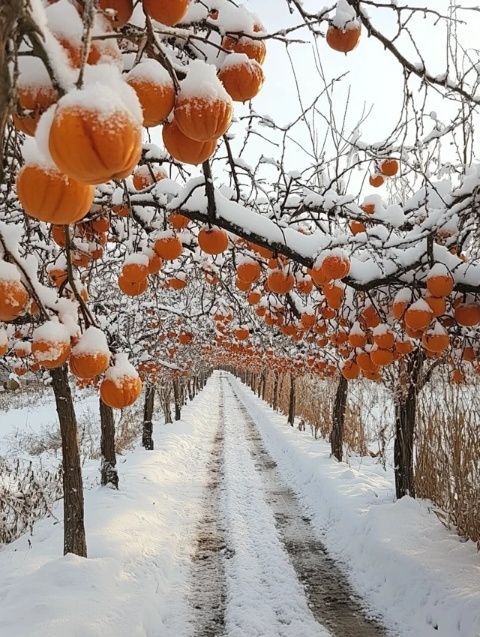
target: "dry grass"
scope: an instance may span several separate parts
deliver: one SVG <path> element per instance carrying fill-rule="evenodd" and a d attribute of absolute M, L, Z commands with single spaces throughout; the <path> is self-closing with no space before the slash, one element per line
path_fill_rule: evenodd
<path fill-rule="evenodd" d="M 335 397 L 336 385 L 330 381 L 322 380 L 314 376 L 307 375 L 296 379 L 296 416 L 304 420 L 315 438 L 321 437 L 328 439 L 332 426 L 332 416 Z M 368 453 L 367 437 L 365 431 L 362 408 L 363 398 L 356 395 L 348 402 L 346 411 L 344 439 L 347 452 L 363 455 Z M 278 408 L 281 413 L 288 414 L 290 391 L 290 378 L 288 374 L 283 374 L 279 376 L 278 387 Z M 267 373 L 265 398 L 271 405 L 273 401 L 274 387 L 274 373 Z"/>
<path fill-rule="evenodd" d="M 0 543 L 9 543 L 26 531 L 32 533 L 35 521 L 47 514 L 51 514 L 50 508 L 54 502 L 62 496 L 62 487 L 61 470 L 53 471 L 45 469 L 40 465 L 34 469 L 31 462 L 18 461 L 12 462 L 0 457 Z"/>
<path fill-rule="evenodd" d="M 446 524 L 456 527 L 461 535 L 480 543 L 480 382 L 463 386 L 451 385 L 447 373 L 439 374 L 424 388 L 419 400 L 417 421 L 415 477 L 418 496 L 429 499 L 435 504 L 438 517 Z M 385 467 L 387 456 L 387 448 L 391 448 L 394 432 L 394 420 L 392 396 L 380 385 L 360 381 L 350 383 L 345 420 L 344 442 L 347 455 L 353 454 L 376 456 Z M 296 379 L 296 415 L 304 420 L 314 436 L 328 439 L 331 429 L 336 383 L 311 376 Z M 290 388 L 290 375 L 284 374 L 279 377 L 278 408 L 281 413 L 288 414 Z M 265 398 L 272 405 L 274 389 L 274 375 L 270 371 L 267 375 Z"/>
<path fill-rule="evenodd" d="M 446 377 L 439 374 L 424 390 L 419 402 L 416 453 L 416 487 L 418 496 L 431 499 L 440 509 L 439 516 L 445 523 L 455 526 L 460 534 L 479 543 L 480 549 L 480 400 L 478 384 L 459 386 L 451 384 Z"/>
<path fill-rule="evenodd" d="M 35 521 L 51 513 L 51 506 L 63 496 L 61 465 L 61 437 L 56 418 L 51 424 L 46 424 L 40 431 L 30 432 L 19 430 L 9 440 L 9 456 L 23 455 L 27 454 L 37 459 L 34 463 L 21 460 L 12 461 L 0 457 L 0 544 L 11 542 L 26 531 L 32 532 Z M 100 460 L 100 431 L 99 412 L 93 409 L 84 409 L 78 421 L 78 432 L 81 460 L 83 465 L 89 459 Z M 142 414 L 142 401 L 116 415 L 116 452 L 120 455 L 132 447 L 141 432 Z M 4 408 L 16 408 L 36 404 L 46 393 L 40 389 L 31 393 L 23 392 L 13 396 L 4 396 Z M 42 464 L 41 457 L 48 453 L 50 465 L 59 463 L 57 469 L 46 469 Z"/>

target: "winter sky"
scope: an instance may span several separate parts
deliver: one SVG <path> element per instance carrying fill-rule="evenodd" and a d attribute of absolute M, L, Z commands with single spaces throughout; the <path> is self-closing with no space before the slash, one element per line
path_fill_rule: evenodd
<path fill-rule="evenodd" d="M 356 49 L 347 56 L 330 50 L 323 38 L 318 41 L 318 58 L 328 79 L 347 74 L 337 90 L 338 117 L 342 116 L 348 88 L 350 88 L 350 103 L 347 121 L 353 126 L 365 111 L 371 110 L 369 118 L 361 128 L 363 140 L 370 143 L 384 140 L 398 120 L 403 100 L 403 77 L 401 67 L 381 45 L 363 32 L 360 43 Z M 260 95 L 255 99 L 254 106 L 258 112 L 271 115 L 278 122 L 285 123 L 293 120 L 299 112 L 299 105 L 289 59 L 282 43 L 270 41 L 265 65 L 266 83 Z M 429 72 L 439 74 L 445 71 L 446 30 L 444 24 L 435 25 L 432 17 L 425 18 L 420 13 L 409 25 L 425 58 Z M 299 34 L 307 43 L 290 45 L 289 49 L 296 71 L 304 104 L 308 104 L 322 86 L 316 70 L 314 49 L 307 30 Z M 300 22 L 297 14 L 290 15 L 286 0 L 245 0 L 245 5 L 258 15 L 267 30 L 272 32 Z M 476 40 L 480 25 L 480 13 L 463 12 L 459 15 L 465 19 L 465 24 L 458 24 L 463 44 L 478 48 Z M 395 14 L 391 9 L 371 10 L 371 14 L 375 24 L 383 33 L 393 36 L 396 32 Z M 403 0 L 394 4 L 431 8 L 447 15 L 451 0 Z M 441 99 L 436 99 L 428 105 L 444 122 L 449 119 Z M 303 4 L 307 10 L 318 11 L 332 3 L 326 3 L 319 0 L 305 0 Z M 413 45 L 405 36 L 397 42 L 403 52 L 415 59 Z M 468 6 L 473 4 L 463 0 L 452 4 Z M 295 161 L 301 157 L 294 152 Z"/>

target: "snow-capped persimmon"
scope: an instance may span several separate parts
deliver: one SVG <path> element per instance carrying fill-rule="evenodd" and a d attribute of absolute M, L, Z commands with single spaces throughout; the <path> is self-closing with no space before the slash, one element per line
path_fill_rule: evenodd
<path fill-rule="evenodd" d="M 68 278 L 68 274 L 66 269 L 62 267 L 56 266 L 55 265 L 47 269 L 48 275 L 57 288 L 59 288 L 66 282 Z"/>
<path fill-rule="evenodd" d="M 222 41 L 222 47 L 228 51 L 240 54 L 244 54 L 261 65 L 264 63 L 266 56 L 266 45 L 263 39 L 246 36 L 226 35 Z M 253 28 L 253 31 L 260 34 L 264 30 L 261 25 L 256 24 Z"/>
<path fill-rule="evenodd" d="M 105 404 L 113 408 L 122 409 L 134 403 L 140 395 L 142 386 L 141 381 L 136 370 L 129 362 L 126 354 L 118 353 L 115 358 L 115 364 L 106 370 L 105 377 L 100 386 L 100 397 Z"/>
<path fill-rule="evenodd" d="M 446 302 L 445 297 L 437 297 L 427 293 L 425 297 L 424 296 L 425 300 L 431 309 L 435 317 L 438 317 L 444 315 L 446 311 Z"/>
<path fill-rule="evenodd" d="M 70 342 L 70 335 L 65 326 L 54 320 L 46 322 L 34 330 L 32 337 L 32 354 L 36 362 L 42 367 L 49 369 L 60 367 L 67 361 L 71 351 Z"/>
<path fill-rule="evenodd" d="M 350 270 L 350 261 L 347 254 L 340 250 L 333 250 L 323 253 L 316 261 L 312 270 L 312 277 L 316 283 L 321 284 L 322 281 L 326 281 L 337 280 L 345 278 L 348 274 Z"/>
<path fill-rule="evenodd" d="M 118 279 L 118 285 L 121 291 L 125 294 L 129 296 L 140 296 L 146 291 L 148 286 L 148 282 L 147 278 L 141 279 L 137 281 L 132 281 L 127 279 L 121 275 Z"/>
<path fill-rule="evenodd" d="M 21 281 L 20 273 L 16 267 L 17 266 L 0 259 L 0 320 L 7 322 L 14 320 L 25 310 L 29 297 L 27 292 Z"/>
<path fill-rule="evenodd" d="M 408 354 L 413 351 L 414 347 L 414 346 L 411 340 L 407 337 L 403 338 L 405 339 L 396 340 L 395 347 L 396 351 L 401 355 L 405 355 Z"/>
<path fill-rule="evenodd" d="M 134 66 L 127 76 L 127 82 L 136 92 L 143 111 L 143 125 L 146 127 L 154 127 L 165 121 L 170 113 L 173 109 L 175 102 L 175 91 L 173 82 L 170 76 L 164 67 L 158 61 L 151 59 L 147 59 Z"/>
<path fill-rule="evenodd" d="M 235 279 L 235 284 L 237 288 L 238 289 L 243 292 L 247 292 L 249 291 L 252 284 L 249 282 L 244 280 L 237 276 Z"/>
<path fill-rule="evenodd" d="M 388 177 L 391 177 L 396 175 L 399 169 L 399 164 L 397 160 L 392 158 L 388 158 L 383 160 L 379 161 L 379 169 L 381 174 Z"/>
<path fill-rule="evenodd" d="M 332 281 L 323 285 L 322 290 L 327 302 L 328 306 L 334 310 L 338 310 L 341 306 L 343 301 L 344 293 L 344 288 L 343 284 Z"/>
<path fill-rule="evenodd" d="M 446 297 L 453 291 L 454 283 L 454 279 L 444 264 L 438 263 L 433 266 L 426 277 L 427 290 L 435 297 Z"/>
<path fill-rule="evenodd" d="M 178 341 L 183 345 L 185 345 L 190 344 L 193 340 L 193 334 L 190 332 L 181 332 L 178 337 Z"/>
<path fill-rule="evenodd" d="M 246 259 L 239 262 L 236 269 L 237 274 L 238 278 L 242 280 L 251 284 L 255 282 L 260 278 L 261 272 L 261 267 L 259 263 L 253 259 Z"/>
<path fill-rule="evenodd" d="M 112 205 L 112 211 L 115 215 L 119 217 L 124 218 L 128 217 L 130 213 L 129 206 L 126 204 L 114 204 L 116 205 Z"/>
<path fill-rule="evenodd" d="M 189 222 L 189 218 L 182 214 L 178 212 L 172 212 L 168 217 L 168 222 L 174 229 L 179 230 L 186 228 Z"/>
<path fill-rule="evenodd" d="M 159 273 L 162 267 L 163 263 L 162 259 L 155 253 L 153 249 L 148 249 L 148 252 L 146 252 L 148 259 L 148 266 L 147 264 L 148 274 L 150 275 Z"/>
<path fill-rule="evenodd" d="M 373 304 L 368 304 L 361 310 L 360 315 L 361 322 L 368 328 L 373 328 L 377 326 L 381 323 L 381 318 L 377 310 Z"/>
<path fill-rule="evenodd" d="M 394 346 L 395 340 L 394 334 L 390 328 L 385 324 L 380 324 L 373 329 L 373 340 L 377 347 L 383 349 L 390 349 Z"/>
<path fill-rule="evenodd" d="M 359 221 L 353 220 L 352 220 L 349 225 L 351 231 L 354 236 L 361 233 L 366 232 L 366 228 L 365 224 Z"/>
<path fill-rule="evenodd" d="M 19 85 L 17 88 L 17 95 L 19 110 L 25 112 L 25 114 L 19 112 L 13 114 L 13 120 L 16 128 L 22 132 L 31 136 L 35 135 L 38 122 L 42 114 L 52 105 L 53 105 L 59 97 L 51 84 L 44 86 L 25 86 Z"/>
<path fill-rule="evenodd" d="M 234 334 L 237 339 L 242 341 L 248 339 L 250 333 L 248 328 L 239 327 L 234 330 Z"/>
<path fill-rule="evenodd" d="M 163 141 L 166 149 L 174 159 L 181 163 L 196 165 L 201 164 L 211 157 L 215 150 L 217 145 L 217 139 L 215 138 L 204 141 L 196 141 L 186 136 L 180 129 L 175 120 L 170 121 L 163 126 L 162 135 Z"/>
<path fill-rule="evenodd" d="M 459 325 L 467 327 L 472 327 L 477 326 L 480 322 L 480 305 L 476 303 L 472 302 L 464 302 L 466 303 L 461 303 L 456 306 L 454 312 L 454 316 L 455 320 Z"/>
<path fill-rule="evenodd" d="M 135 283 L 143 281 L 148 275 L 148 268 L 149 260 L 147 255 L 143 254 L 132 254 L 126 258 L 122 266 L 121 277 L 130 282 Z"/>
<path fill-rule="evenodd" d="M 381 367 L 389 365 L 394 361 L 394 356 L 393 352 L 387 349 L 377 348 L 371 349 L 370 356 L 373 364 L 378 367 Z"/>
<path fill-rule="evenodd" d="M 7 353 L 9 346 L 8 340 L 8 336 L 7 332 L 4 328 L 0 328 L 0 357 L 5 355 Z"/>
<path fill-rule="evenodd" d="M 409 306 L 404 315 L 405 324 L 412 330 L 423 332 L 430 324 L 433 317 L 433 313 L 430 307 L 423 299 L 416 300 L 416 302 Z"/>
<path fill-rule="evenodd" d="M 264 74 L 262 68 L 258 62 L 249 58 L 244 54 L 233 53 L 227 56 L 220 69 L 218 76 L 222 82 L 227 92 L 234 101 L 244 102 L 253 99 L 260 91 L 264 82 Z"/>
<path fill-rule="evenodd" d="M 106 86 L 100 89 L 96 84 L 85 89 L 68 93 L 58 102 L 50 129 L 48 143 L 51 156 L 59 170 L 70 177 L 79 181 L 95 185 L 127 177 L 139 161 L 141 154 L 141 126 L 136 117 L 112 88 Z M 137 106 L 140 113 L 139 103 L 137 99 Z M 126 84 L 128 90 L 134 92 Z"/>
<path fill-rule="evenodd" d="M 279 269 L 276 269 L 269 272 L 266 284 L 268 289 L 272 292 L 281 295 L 286 294 L 292 290 L 294 286 L 295 282 L 294 277 L 290 272 Z"/>
<path fill-rule="evenodd" d="M 91 186 L 64 175 L 54 168 L 31 163 L 22 167 L 16 179 L 17 196 L 25 212 L 30 216 L 45 222 L 56 224 L 68 224 L 77 222 L 87 214 L 93 202 L 94 190 Z"/>
<path fill-rule="evenodd" d="M 348 340 L 349 344 L 353 347 L 358 347 L 360 348 L 365 346 L 367 342 L 367 338 L 365 332 L 361 328 L 357 321 L 352 327 L 348 336 Z"/>
<path fill-rule="evenodd" d="M 424 348 L 431 352 L 440 353 L 444 352 L 449 347 L 449 336 L 446 330 L 437 321 L 434 326 L 427 329 L 422 336 L 422 344 Z"/>
<path fill-rule="evenodd" d="M 381 187 L 384 183 L 385 179 L 384 178 L 381 174 L 374 174 L 369 177 L 369 182 L 371 186 L 376 188 Z"/>
<path fill-rule="evenodd" d="M 361 27 L 357 24 L 353 23 L 351 24 L 347 24 L 345 28 L 340 28 L 333 25 L 329 26 L 326 36 L 327 43 L 333 50 L 344 53 L 347 53 L 353 50 L 357 45 L 359 41 L 361 33 Z"/>
<path fill-rule="evenodd" d="M 203 227 L 198 234 L 198 244 L 201 250 L 211 255 L 217 255 L 226 251 L 228 247 L 228 235 L 226 231 L 221 228 L 215 227 Z"/>
<path fill-rule="evenodd" d="M 81 379 L 91 379 L 105 372 L 108 367 L 110 359 L 110 354 L 106 338 L 103 332 L 94 326 L 90 326 L 82 335 L 77 343 L 72 349 L 69 361 L 70 370 L 72 374 Z"/>
<path fill-rule="evenodd" d="M 92 222 L 92 227 L 95 232 L 101 234 L 108 232 L 110 228 L 110 220 L 108 214 L 103 214 L 97 216 Z"/>
<path fill-rule="evenodd" d="M 341 372 L 344 377 L 348 380 L 353 380 L 358 378 L 360 371 L 359 367 L 353 359 L 349 359 L 342 364 L 341 368 Z"/>
<path fill-rule="evenodd" d="M 373 371 L 378 368 L 373 362 L 371 358 L 370 353 L 366 351 L 361 351 L 357 353 L 357 354 L 355 359 L 356 363 L 363 372 L 368 371 Z"/>
<path fill-rule="evenodd" d="M 260 301 L 262 297 L 261 293 L 257 291 L 250 291 L 247 297 L 247 301 L 249 305 L 257 305 Z"/>
<path fill-rule="evenodd" d="M 149 187 L 158 182 L 168 178 L 166 171 L 162 168 L 158 166 L 152 167 L 147 164 L 142 165 L 137 167 L 133 174 L 133 185 L 135 189 L 139 191 Z"/>
<path fill-rule="evenodd" d="M 174 117 L 177 125 L 188 138 L 198 141 L 206 141 L 218 138 L 224 134 L 230 125 L 233 114 L 232 100 L 216 75 L 216 70 L 214 66 L 206 64 L 199 60 L 194 60 L 189 64 L 186 77 L 180 84 L 180 90 L 177 96 L 174 112 Z"/>
<path fill-rule="evenodd" d="M 396 295 L 393 301 L 391 308 L 391 312 L 393 317 L 398 320 L 402 319 L 404 314 L 412 299 L 412 293 L 410 289 L 406 288 L 402 288 Z"/>
<path fill-rule="evenodd" d="M 155 241 L 154 245 L 154 249 L 157 255 L 164 260 L 169 261 L 173 261 L 182 255 L 183 247 L 181 240 L 173 233 L 167 231 L 159 235 Z"/>
<path fill-rule="evenodd" d="M 174 26 L 183 20 L 186 14 L 191 0 L 142 0 L 143 8 L 146 15 L 155 20 L 167 26 Z"/>

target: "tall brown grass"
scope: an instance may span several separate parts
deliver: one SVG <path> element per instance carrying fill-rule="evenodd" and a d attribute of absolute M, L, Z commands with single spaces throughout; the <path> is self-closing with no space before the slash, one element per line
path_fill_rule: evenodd
<path fill-rule="evenodd" d="M 460 535 L 480 543 L 480 382 L 473 380 L 467 385 L 452 385 L 447 372 L 438 371 L 419 395 L 415 447 L 415 476 L 417 496 L 433 501 L 437 516 L 448 526 L 456 527 Z M 375 456 L 385 467 L 387 460 L 387 450 L 393 447 L 394 423 L 392 395 L 382 386 L 362 381 L 350 383 L 346 410 L 344 439 L 347 461 L 350 454 Z M 331 429 L 336 383 L 307 375 L 296 379 L 296 416 L 304 420 L 314 436 L 328 439 Z M 280 374 L 278 381 L 278 411 L 288 414 L 290 391 L 290 374 Z M 264 398 L 272 405 L 275 381 L 273 372 L 267 372 Z"/>
<path fill-rule="evenodd" d="M 439 373 L 423 391 L 419 401 L 417 421 L 416 460 L 415 481 L 418 496 L 432 500 L 439 509 L 438 515 L 446 524 L 455 526 L 460 534 L 477 542 L 480 549 L 480 397 L 478 384 L 452 385 L 447 376 Z"/>

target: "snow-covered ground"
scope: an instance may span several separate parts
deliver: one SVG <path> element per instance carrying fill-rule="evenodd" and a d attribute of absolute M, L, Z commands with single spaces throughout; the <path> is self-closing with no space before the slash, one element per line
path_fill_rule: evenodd
<path fill-rule="evenodd" d="M 119 491 L 96 487 L 85 492 L 86 526 L 89 560 L 70 555 L 62 558 L 62 526 L 47 518 L 35 525 L 33 537 L 23 536 L 0 551 L 0 635 L 12 637 L 113 637 L 179 636 L 188 634 L 189 611 L 185 592 L 190 569 L 190 560 L 196 524 L 200 513 L 206 466 L 217 421 L 211 418 L 218 403 L 218 392 L 215 383 L 210 382 L 206 389 L 183 410 L 184 420 L 167 426 L 155 422 L 155 450 L 149 453 L 138 447 L 121 459 L 119 467 L 121 486 Z M 86 477 L 98 472 L 98 462 L 88 462 L 85 468 Z M 53 511 L 61 519 L 61 505 Z"/>
<path fill-rule="evenodd" d="M 390 634 L 400 637 L 480 637 L 480 558 L 472 543 L 461 543 L 456 535 L 444 528 L 425 502 L 407 499 L 394 503 L 392 475 L 368 459 L 357 470 L 331 460 L 327 444 L 292 428 L 236 379 L 216 371 L 203 390 L 182 412 L 182 421 L 168 425 L 155 421 L 155 451 L 148 452 L 138 447 L 119 459 L 120 491 L 95 486 L 86 490 L 86 524 L 89 559 L 62 555 L 62 525 L 50 517 L 35 524 L 33 536 L 25 535 L 0 551 L 0 636 L 19 637 L 202 637 L 215 634 L 231 637 L 314 637 L 348 634 L 323 628 L 312 604 L 312 595 L 302 587 L 290 547 L 285 544 L 266 480 L 253 450 L 252 428 L 258 427 L 264 447 L 276 463 L 275 472 L 293 489 L 309 523 L 365 600 L 369 609 L 382 616 Z M 206 552 L 199 552 L 202 526 L 213 510 L 218 519 L 221 570 L 206 570 L 202 581 L 202 566 Z M 209 608 L 195 609 L 195 592 L 215 585 L 224 597 L 213 610 L 219 616 L 219 632 L 207 633 L 198 629 L 199 611 L 208 614 Z M 98 462 L 88 461 L 83 469 L 89 485 L 98 471 Z M 35 421 L 55 418 L 53 402 Z M 375 634 L 349 631 L 348 637 Z M 97 405 L 84 398 L 92 414 Z M 206 505 L 207 497 L 217 502 L 210 510 Z M 61 519 L 61 504 L 53 512 Z M 218 466 L 212 475 L 212 456 Z M 219 602 L 206 596 L 207 603 Z"/>
<path fill-rule="evenodd" d="M 287 425 L 285 417 L 276 413 L 235 378 L 232 382 L 258 426 L 266 447 L 276 462 L 284 478 L 300 497 L 331 554 L 343 564 L 351 582 L 372 606 L 382 613 L 388 625 L 396 626 L 399 635 L 407 637 L 480 637 L 480 556 L 472 542 L 465 543 L 452 531 L 448 531 L 431 511 L 428 502 L 406 498 L 394 503 L 394 484 L 392 472 L 384 470 L 370 459 L 365 459 L 358 470 L 331 460 L 329 445 L 323 441 L 314 441 L 311 436 Z"/>
<path fill-rule="evenodd" d="M 29 460 L 34 459 L 22 451 L 21 447 L 16 442 L 16 436 L 23 438 L 28 435 L 37 436 L 48 430 L 52 432 L 57 432 L 59 428 L 56 410 L 51 390 L 46 388 L 44 392 L 35 395 L 35 399 L 24 406 L 14 407 L 4 411 L 0 411 L 0 456 L 8 456 L 14 449 L 16 457 L 19 453 Z M 98 420 L 98 397 L 96 393 L 86 392 L 78 392 L 75 401 L 76 414 L 80 425 L 87 419 Z M 49 462 L 45 456 L 42 460 Z"/>

